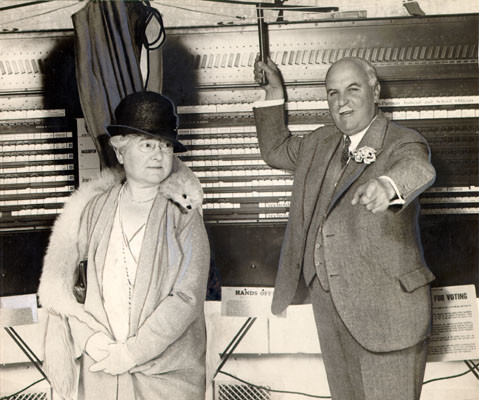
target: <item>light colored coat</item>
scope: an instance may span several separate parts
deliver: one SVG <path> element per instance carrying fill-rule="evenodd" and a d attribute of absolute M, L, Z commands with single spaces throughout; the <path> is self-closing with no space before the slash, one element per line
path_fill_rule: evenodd
<path fill-rule="evenodd" d="M 97 393 L 85 393 L 85 398 L 117 399 L 116 393 L 104 389 L 124 378 L 132 382 L 136 399 L 203 399 L 205 388 L 205 367 L 204 360 L 206 347 L 205 326 L 203 310 L 209 266 L 209 245 L 200 210 L 202 198 L 201 186 L 192 172 L 175 157 L 173 173 L 162 183 L 148 218 L 132 296 L 129 335 L 127 346 L 137 365 L 125 376 L 113 377 L 102 372 L 94 374 L 96 378 L 101 377 Z M 79 386 L 91 372 L 84 367 L 93 361 L 83 352 L 88 336 L 100 331 L 113 336 L 102 301 L 102 273 L 111 229 L 116 209 L 121 177 L 107 172 L 98 180 L 87 184 L 73 194 L 54 226 L 44 264 L 39 290 L 40 304 L 48 310 L 50 315 L 45 340 L 45 368 L 56 390 L 65 398 L 74 397 L 75 382 L 78 378 L 73 359 L 81 355 L 83 359 Z M 72 290 L 78 263 L 84 254 L 88 255 L 87 294 L 84 306 L 76 302 Z"/>
<path fill-rule="evenodd" d="M 377 150 L 376 161 L 369 165 L 351 160 L 339 182 L 325 214 L 320 235 L 323 248 L 325 265 L 332 299 L 339 315 L 355 339 L 366 349 L 377 352 L 393 351 L 414 345 L 427 337 L 430 329 L 431 311 L 429 283 L 435 278 L 424 262 L 417 219 L 419 212 L 418 195 L 434 182 L 435 172 L 429 160 L 429 149 L 423 137 L 416 132 L 391 122 L 380 112 L 357 147 L 369 146 Z M 307 236 L 317 200 L 322 200 L 321 184 L 332 156 L 343 136 L 335 126 L 321 128 L 302 138 L 292 136 L 285 125 L 284 106 L 254 108 L 260 148 L 263 158 L 270 166 L 295 171 L 289 219 L 282 248 L 272 307 L 273 314 L 280 313 L 291 303 L 296 292 L 302 269 Z M 363 206 L 350 204 L 354 193 L 359 186 L 382 175 L 389 176 L 396 184 L 405 201 L 402 207 L 391 207 L 383 213 L 373 214 Z"/>

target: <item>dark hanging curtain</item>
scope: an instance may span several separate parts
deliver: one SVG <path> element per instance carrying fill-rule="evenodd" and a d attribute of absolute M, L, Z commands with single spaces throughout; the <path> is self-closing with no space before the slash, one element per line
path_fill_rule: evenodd
<path fill-rule="evenodd" d="M 72 16 L 75 34 L 76 74 L 81 104 L 88 132 L 92 135 L 100 155 L 101 165 L 112 167 L 117 165 L 116 157 L 108 144 L 108 135 L 105 127 L 114 121 L 114 111 L 119 102 L 128 94 L 143 90 L 143 84 L 140 67 L 140 57 L 147 13 L 146 7 L 139 1 L 106 1 L 90 0 L 84 7 Z"/>

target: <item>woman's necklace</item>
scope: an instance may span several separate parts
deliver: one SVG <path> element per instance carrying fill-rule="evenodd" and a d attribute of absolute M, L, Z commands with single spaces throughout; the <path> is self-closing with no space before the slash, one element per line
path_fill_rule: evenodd
<path fill-rule="evenodd" d="M 130 241 L 139 233 L 146 223 L 144 223 L 140 226 L 129 240 L 124 229 L 123 224 L 122 212 L 121 212 L 123 204 L 123 194 L 126 190 L 125 189 L 125 185 L 123 185 L 120 191 L 119 195 L 118 216 L 120 225 L 120 229 L 122 234 L 122 244 L 121 242 L 123 259 L 124 268 L 128 285 L 128 296 L 129 312 L 131 312 L 132 293 L 133 281 L 130 276 L 129 270 L 127 262 L 126 251 L 127 246 L 129 251 L 129 252 L 134 262 L 138 265 L 138 261 L 135 257 L 130 247 Z M 133 201 L 135 200 L 130 197 Z"/>
<path fill-rule="evenodd" d="M 128 286 L 128 297 L 129 313 L 131 312 L 132 292 L 132 282 L 130 277 L 128 268 L 126 260 L 126 252 L 124 240 L 122 242 L 122 250 L 124 265 L 124 269 L 125 269 Z"/>
<path fill-rule="evenodd" d="M 154 200 L 156 196 L 156 192 L 154 196 L 149 199 L 140 201 L 134 199 L 130 193 L 126 189 L 126 184 L 123 185 L 124 191 L 129 199 L 133 202 L 138 204 L 142 204 L 150 202 Z"/>

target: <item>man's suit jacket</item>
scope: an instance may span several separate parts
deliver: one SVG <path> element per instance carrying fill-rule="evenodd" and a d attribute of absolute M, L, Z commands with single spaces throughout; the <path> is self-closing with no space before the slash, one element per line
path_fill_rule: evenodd
<path fill-rule="evenodd" d="M 331 295 L 339 315 L 355 339 L 368 350 L 379 352 L 398 350 L 414 345 L 428 336 L 431 322 L 430 283 L 434 278 L 424 262 L 417 219 L 419 212 L 418 195 L 434 182 L 436 172 L 430 162 L 429 148 L 424 138 L 416 132 L 396 124 L 379 112 L 358 147 L 368 146 L 376 150 L 376 161 L 368 165 L 351 160 L 339 181 L 323 220 L 320 232 Z M 261 155 L 270 166 L 294 171 L 294 182 L 289 219 L 282 248 L 272 307 L 273 314 L 280 313 L 290 304 L 295 294 L 302 269 L 306 239 L 316 203 L 322 194 L 320 188 L 331 157 L 342 139 L 342 133 L 334 126 L 321 128 L 302 138 L 292 136 L 286 127 L 283 105 L 254 109 Z M 375 179 L 384 175 L 389 176 L 395 183 L 405 202 L 402 206 L 390 206 L 385 212 L 374 214 L 361 205 L 350 205 L 355 190 L 370 179 Z"/>

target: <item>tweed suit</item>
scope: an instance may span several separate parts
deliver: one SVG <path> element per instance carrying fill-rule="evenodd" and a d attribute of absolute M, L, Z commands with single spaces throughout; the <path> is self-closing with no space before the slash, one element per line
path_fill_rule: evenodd
<path fill-rule="evenodd" d="M 436 174 L 429 160 L 429 148 L 423 137 L 416 132 L 396 124 L 379 112 L 358 146 L 367 146 L 376 149 L 376 161 L 368 165 L 351 160 L 339 179 L 332 196 L 325 199 L 326 188 L 320 189 L 332 157 L 342 138 L 341 132 L 334 126 L 323 127 L 302 138 L 292 136 L 285 125 L 284 107 L 280 105 L 254 109 L 258 138 L 262 156 L 270 166 L 294 171 L 294 181 L 289 219 L 282 248 L 272 307 L 273 313 L 278 314 L 290 304 L 296 292 L 304 266 L 308 232 L 311 226 L 319 227 L 317 245 L 322 247 L 323 260 L 320 266 L 326 273 L 331 298 L 340 318 L 355 340 L 368 351 L 387 352 L 408 348 L 425 340 L 429 335 L 431 319 L 430 291 L 429 284 L 434 278 L 424 262 L 417 219 L 419 212 L 418 195 L 433 183 Z M 393 180 L 405 202 L 399 206 L 390 206 L 385 212 L 373 214 L 364 207 L 350 205 L 355 191 L 361 185 L 380 176 L 388 176 Z M 327 202 L 320 222 L 312 223 L 316 205 Z M 305 273 L 306 284 L 310 285 L 313 277 Z"/>

